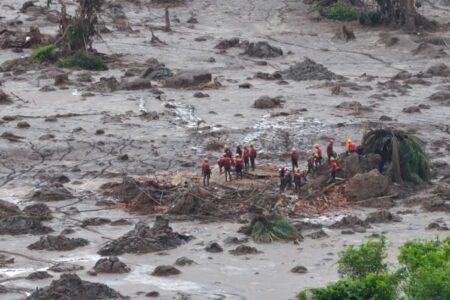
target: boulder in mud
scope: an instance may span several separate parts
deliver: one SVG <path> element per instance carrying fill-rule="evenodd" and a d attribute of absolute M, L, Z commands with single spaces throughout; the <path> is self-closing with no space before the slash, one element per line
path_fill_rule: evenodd
<path fill-rule="evenodd" d="M 394 214 L 387 210 L 378 210 L 380 211 L 373 212 L 367 215 L 366 222 L 371 223 L 382 223 L 395 222 L 399 222 L 403 219 L 401 217 L 395 214 Z"/>
<path fill-rule="evenodd" d="M 76 300 L 99 299 L 105 300 L 114 299 L 128 299 L 121 294 L 104 284 L 91 282 L 82 280 L 75 274 L 62 274 L 58 280 L 53 280 L 49 286 L 36 289 L 31 295 L 26 298 L 28 300 L 46 300 L 53 299 Z"/>
<path fill-rule="evenodd" d="M 22 121 L 18 122 L 16 126 L 18 127 L 16 128 L 23 129 L 29 128 L 31 127 L 29 123 L 25 121 Z"/>
<path fill-rule="evenodd" d="M 177 275 L 181 274 L 181 271 L 174 267 L 169 265 L 160 265 L 162 266 L 157 266 L 151 274 L 151 275 L 156 276 L 160 276 L 160 277 Z"/>
<path fill-rule="evenodd" d="M 445 77 L 449 77 L 450 75 L 450 67 L 443 63 L 439 63 L 429 67 L 426 71 L 426 74 L 433 76 Z"/>
<path fill-rule="evenodd" d="M 37 250 L 60 251 L 69 251 L 81 247 L 88 245 L 89 241 L 85 239 L 81 238 L 69 238 L 64 235 L 54 236 L 50 235 L 48 236 L 42 237 L 34 243 L 29 245 L 27 248 L 31 250 Z"/>
<path fill-rule="evenodd" d="M 89 218 L 82 221 L 81 227 L 92 226 L 99 226 L 112 223 L 111 222 L 111 220 L 107 218 L 96 217 L 92 218 Z"/>
<path fill-rule="evenodd" d="M 65 188 L 61 186 L 46 186 L 48 187 L 44 187 L 40 188 L 33 192 L 32 197 L 31 195 L 31 200 L 36 201 L 59 201 L 66 200 L 74 198 L 73 197 L 72 193 Z"/>
<path fill-rule="evenodd" d="M 58 273 L 62 273 L 79 271 L 84 269 L 84 267 L 79 265 L 69 263 L 65 262 L 58 262 L 47 270 Z"/>
<path fill-rule="evenodd" d="M 161 222 L 162 217 L 158 216 L 152 228 L 142 221 L 136 224 L 134 229 L 130 231 L 121 237 L 108 243 L 99 250 L 98 253 L 103 256 L 109 256 L 120 255 L 124 253 L 144 253 L 157 252 L 176 248 L 181 245 L 186 241 L 190 239 L 188 237 L 172 231 L 172 228 L 168 226 L 168 222 Z"/>
<path fill-rule="evenodd" d="M 336 108 L 348 110 L 351 110 L 355 112 L 369 112 L 373 111 L 373 109 L 367 106 L 362 105 L 359 101 L 344 101 L 337 105 Z"/>
<path fill-rule="evenodd" d="M 352 153 L 343 159 L 343 160 L 340 164 L 346 178 L 351 178 L 359 173 L 365 173 L 378 168 L 381 162 L 381 156 L 377 154 L 368 154 L 363 156 L 356 153 Z"/>
<path fill-rule="evenodd" d="M 440 92 L 433 93 L 429 98 L 429 100 L 440 103 L 440 104 L 449 105 L 450 103 L 450 92 L 448 91 L 438 91 Z"/>
<path fill-rule="evenodd" d="M 425 200 L 422 205 L 425 210 L 432 212 L 440 211 L 443 212 L 450 212 L 450 201 L 447 201 L 439 197 L 432 197 L 430 198 Z"/>
<path fill-rule="evenodd" d="M 18 215 L 22 214 L 20 208 L 16 205 L 7 201 L 0 199 L 0 219 L 7 217 Z"/>
<path fill-rule="evenodd" d="M 325 238 L 330 236 L 322 229 L 319 229 L 321 230 L 305 235 L 308 237 L 312 239 L 320 239 Z"/>
<path fill-rule="evenodd" d="M 260 41 L 260 42 L 253 43 L 249 43 L 246 48 L 244 54 L 250 56 L 250 57 L 263 58 L 269 58 L 278 57 L 283 55 L 283 52 L 281 48 L 275 47 L 264 41 Z"/>
<path fill-rule="evenodd" d="M 215 49 L 226 50 L 233 47 L 238 47 L 240 42 L 240 39 L 236 37 L 233 37 L 235 38 L 221 40 L 215 47 Z"/>
<path fill-rule="evenodd" d="M 50 220 L 53 218 L 51 209 L 45 204 L 43 203 L 37 203 L 35 204 L 29 205 L 24 208 L 23 211 L 24 214 L 31 217 L 34 217 L 41 220 Z"/>
<path fill-rule="evenodd" d="M 120 84 L 116 78 L 114 77 L 105 78 L 107 77 L 101 77 L 99 81 L 91 85 L 88 89 L 88 91 L 90 91 L 102 93 L 110 93 L 118 90 L 120 86 Z"/>
<path fill-rule="evenodd" d="M 317 63 L 310 59 L 306 57 L 304 61 L 296 64 L 290 67 L 286 70 L 282 72 L 284 78 L 296 81 L 317 80 L 340 80 L 345 78 L 330 71 L 322 65 Z"/>
<path fill-rule="evenodd" d="M 391 183 L 389 178 L 383 175 L 376 169 L 369 172 L 361 174 L 356 174 L 353 178 L 349 179 L 345 189 L 346 195 L 349 201 L 360 201 L 365 200 L 370 198 L 374 198 L 383 196 L 387 193 Z"/>
<path fill-rule="evenodd" d="M 213 243 L 209 243 L 205 248 L 205 251 L 212 253 L 218 253 L 223 252 L 223 248 L 217 243 L 215 242 L 211 242 Z"/>
<path fill-rule="evenodd" d="M 98 260 L 93 269 L 98 273 L 126 273 L 130 272 L 130 268 L 117 257 L 115 256 L 111 256 L 113 257 L 103 258 L 99 260 Z"/>
<path fill-rule="evenodd" d="M 132 224 L 134 223 L 129 220 L 121 218 L 121 219 L 116 220 L 111 222 L 110 225 L 113 226 L 123 226 L 134 225 Z"/>
<path fill-rule="evenodd" d="M 368 227 L 368 223 L 366 221 L 362 220 L 356 216 L 352 215 L 347 215 L 349 216 L 345 216 L 340 220 L 329 226 L 329 228 L 337 229 L 340 228 L 352 228 L 356 226 L 363 227 Z"/>
<path fill-rule="evenodd" d="M 175 262 L 175 265 L 180 266 L 185 266 L 195 264 L 195 262 L 193 260 L 186 257 L 182 257 L 178 258 Z"/>
<path fill-rule="evenodd" d="M 40 280 L 51 278 L 53 278 L 53 276 L 47 272 L 45 271 L 35 271 L 37 272 L 30 273 L 26 278 L 28 280 L 33 280 L 31 281 Z"/>
<path fill-rule="evenodd" d="M 254 254 L 256 254 L 263 253 L 254 247 L 249 246 L 245 245 L 241 245 L 236 248 L 229 251 L 229 253 L 236 256 Z"/>
<path fill-rule="evenodd" d="M 20 215 L 16 215 L 0 219 L 0 235 L 8 234 L 11 235 L 30 234 L 37 235 L 46 234 L 54 231 L 50 228 L 41 224 L 41 221 L 35 218 L 27 216 Z"/>
<path fill-rule="evenodd" d="M 131 81 L 122 81 L 120 87 L 121 90 L 135 90 L 150 89 L 152 86 L 151 81 L 143 78 L 139 78 Z"/>
<path fill-rule="evenodd" d="M 432 222 L 425 228 L 428 230 L 446 231 L 449 231 L 450 229 L 445 223 L 441 224 L 438 222 Z"/>
<path fill-rule="evenodd" d="M 223 242 L 226 244 L 237 244 L 237 245 L 246 243 L 250 240 L 249 239 L 245 237 L 240 239 L 237 237 L 226 237 Z"/>
<path fill-rule="evenodd" d="M 212 75 L 210 72 L 200 71 L 185 71 L 176 74 L 170 78 L 165 81 L 165 86 L 171 88 L 194 88 L 198 86 L 212 81 Z"/>
<path fill-rule="evenodd" d="M 292 274 L 293 273 L 300 274 L 304 274 L 308 272 L 308 269 L 306 267 L 302 266 L 296 266 L 291 269 Z"/>
<path fill-rule="evenodd" d="M 8 94 L 7 94 L 2 90 L 0 88 L 0 105 L 8 105 L 13 103 L 13 102 Z"/>
<path fill-rule="evenodd" d="M 141 77 L 146 79 L 153 80 L 166 80 L 172 77 L 173 75 L 172 71 L 170 69 L 166 68 L 164 64 L 159 62 L 157 59 L 151 58 L 145 62 L 145 66 L 147 67 L 141 75 Z"/>
<path fill-rule="evenodd" d="M 267 96 L 263 96 L 254 101 L 253 108 L 264 109 L 272 109 L 277 107 L 281 107 L 284 102 L 280 97 L 276 97 L 274 98 Z"/>
<path fill-rule="evenodd" d="M 416 106 L 408 106 L 410 107 L 406 107 L 402 109 L 402 112 L 407 113 L 420 113 L 421 111 L 420 107 Z"/>
<path fill-rule="evenodd" d="M 54 84 L 55 86 L 59 86 L 64 85 L 69 83 L 68 73 L 61 73 L 56 75 L 55 74 L 54 80 Z"/>

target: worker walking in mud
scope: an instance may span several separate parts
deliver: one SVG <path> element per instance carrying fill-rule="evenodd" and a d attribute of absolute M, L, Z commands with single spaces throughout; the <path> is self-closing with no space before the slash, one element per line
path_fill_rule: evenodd
<path fill-rule="evenodd" d="M 237 154 L 235 159 L 235 163 L 236 179 L 242 179 L 243 177 L 243 176 L 242 172 L 244 163 L 240 155 L 238 154 Z"/>
<path fill-rule="evenodd" d="M 298 159 L 299 155 L 297 150 L 296 148 L 292 148 L 291 153 L 291 157 L 292 171 L 294 172 L 297 167 L 298 169 Z"/>
<path fill-rule="evenodd" d="M 284 192 L 285 188 L 285 173 L 286 171 L 284 167 L 280 167 L 282 168 L 279 168 L 279 172 L 280 186 L 279 184 L 280 193 Z"/>
<path fill-rule="evenodd" d="M 336 160 L 333 156 L 331 159 L 330 168 L 330 183 L 335 182 L 336 178 L 337 164 Z"/>
<path fill-rule="evenodd" d="M 209 186 L 209 183 L 211 174 L 211 170 L 210 165 L 208 159 L 205 159 L 202 165 L 202 169 L 203 183 L 204 186 Z"/>
<path fill-rule="evenodd" d="M 225 156 L 225 155 L 224 153 L 223 157 L 221 157 L 218 161 L 217 159 L 217 163 L 219 167 L 219 174 L 221 175 L 223 170 L 224 164 L 223 165 L 223 160 Z"/>
<path fill-rule="evenodd" d="M 225 179 L 226 181 L 230 181 L 232 180 L 231 173 L 231 166 L 233 162 L 232 159 L 225 154 L 223 160 L 224 169 L 225 175 Z"/>
<path fill-rule="evenodd" d="M 332 139 L 330 139 L 326 146 L 326 150 L 328 162 L 330 165 L 331 161 L 331 158 L 334 157 L 336 158 L 337 154 L 334 151 L 334 147 L 333 149 L 334 144 L 334 140 Z"/>
<path fill-rule="evenodd" d="M 250 147 L 249 154 L 251 166 L 252 171 L 256 170 L 255 169 L 255 162 L 257 154 L 257 152 L 253 144 L 251 144 Z"/>
<path fill-rule="evenodd" d="M 247 171 L 248 173 L 250 166 L 250 152 L 248 148 L 249 147 L 244 146 L 243 151 L 244 168 L 246 172 Z"/>
<path fill-rule="evenodd" d="M 306 178 L 304 172 L 297 168 L 294 172 L 294 191 L 299 192 L 300 192 L 302 177 L 306 183 Z"/>
<path fill-rule="evenodd" d="M 315 159 L 315 167 L 321 166 L 322 164 L 322 152 L 321 148 L 319 144 L 316 144 L 314 145 L 315 151 L 314 155 Z"/>

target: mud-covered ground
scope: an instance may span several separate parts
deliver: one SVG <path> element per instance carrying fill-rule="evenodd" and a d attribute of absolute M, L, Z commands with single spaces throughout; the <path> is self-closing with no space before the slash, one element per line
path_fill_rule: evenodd
<path fill-rule="evenodd" d="M 340 24 L 315 18 L 302 1 L 232 0 L 228 1 L 194 0 L 170 9 L 172 32 L 158 30 L 164 23 L 164 10 L 161 6 L 125 1 L 108 1 L 101 19 L 111 31 L 95 41 L 94 48 L 110 57 L 109 71 L 97 72 L 62 70 L 50 65 L 12 65 L 6 72 L 4 63 L 1 68 L 0 89 L 9 95 L 13 103 L 0 106 L 0 198 L 23 208 L 35 202 L 29 199 L 33 191 L 65 176 L 69 179 L 64 185 L 73 195 L 72 199 L 45 203 L 52 209 L 54 219 L 43 222 L 58 234 L 64 229 L 73 228 L 76 232 L 67 236 L 87 239 L 90 244 L 68 251 L 29 250 L 27 246 L 39 240 L 39 236 L 1 234 L 0 253 L 15 259 L 13 264 L 0 265 L 0 283 L 8 290 L 0 299 L 22 299 L 37 287 L 47 286 L 61 274 L 49 271 L 55 278 L 32 281 L 24 278 L 30 273 L 47 269 L 57 262 L 69 262 L 85 267 L 75 272 L 84 280 L 104 283 L 132 299 L 146 299 L 147 292 L 158 291 L 161 299 L 292 299 L 301 288 L 322 285 L 337 279 L 336 265 L 337 255 L 346 245 L 361 243 L 374 234 L 385 233 L 390 243 L 390 260 L 394 260 L 399 245 L 411 238 L 430 238 L 448 235 L 448 231 L 425 230 L 428 224 L 439 220 L 449 225 L 448 211 L 427 212 L 413 199 L 431 197 L 427 191 L 411 196 L 412 209 L 398 203 L 391 212 L 403 212 L 401 222 L 373 224 L 366 232 L 343 236 L 340 229 L 324 229 L 328 237 L 313 239 L 306 235 L 318 229 L 308 229 L 301 233 L 306 238 L 298 244 L 282 243 L 263 245 L 248 242 L 263 253 L 235 257 L 227 252 L 237 246 L 223 243 L 226 237 L 237 236 L 240 224 L 231 222 L 200 223 L 195 221 L 170 222 L 174 231 L 194 236 L 193 240 L 175 249 L 146 254 L 124 254 L 119 257 L 132 271 L 122 274 L 86 274 L 100 257 L 97 252 L 105 243 L 130 231 L 139 220 L 152 224 L 154 217 L 132 216 L 121 209 L 94 205 L 97 201 L 107 199 L 97 191 L 104 182 L 121 181 L 123 175 L 134 176 L 174 175 L 180 172 L 198 172 L 202 158 L 218 159 L 221 149 L 207 146 L 254 143 L 259 151 L 259 163 L 285 164 L 291 147 L 296 146 L 304 159 L 314 143 L 325 144 L 329 137 L 335 137 L 340 152 L 346 133 L 357 143 L 368 129 L 383 126 L 391 126 L 413 132 L 425 142 L 432 159 L 435 184 L 448 177 L 450 99 L 428 98 L 436 93 L 450 93 L 450 75 L 426 72 L 429 68 L 440 63 L 450 65 L 450 33 L 449 29 L 450 8 L 445 1 L 424 1 L 419 11 L 442 24 L 438 32 L 407 36 L 403 31 L 380 28 L 366 28 L 351 23 L 357 39 L 347 42 L 334 38 Z M 197 98 L 197 89 L 178 89 L 164 87 L 161 81 L 151 79 L 152 89 L 105 91 L 90 87 L 103 76 L 132 81 L 148 68 L 150 58 L 155 58 L 174 73 L 189 70 L 208 72 L 222 84 L 219 88 L 201 90 L 210 97 Z M 22 1 L 4 0 L 0 4 L 0 28 L 27 31 L 30 26 L 38 26 L 43 34 L 55 34 L 59 26 L 40 9 L 28 9 L 26 13 L 19 12 Z M 306 57 L 347 78 L 345 82 L 317 80 L 296 81 L 288 79 L 261 79 L 303 61 Z M 271 58 L 257 58 L 244 55 L 244 47 L 233 47 L 225 51 L 214 48 L 220 41 L 238 36 L 242 43 L 264 41 L 282 49 L 283 56 Z M 182 255 L 192 259 L 196 264 L 180 267 L 181 274 L 169 277 L 157 277 L 150 274 L 157 265 L 171 265 Z M 82 221 L 91 217 L 131 220 L 132 224 L 116 226 L 107 225 L 80 227 Z M 282 96 L 283 106 L 270 109 L 256 109 L 252 103 L 262 96 Z M 17 53 L 11 49 L 1 49 L 0 62 L 31 55 L 30 48 Z M 364 218 L 372 209 L 351 207 L 341 211 L 333 211 L 334 215 L 354 214 Z M 203 248 L 214 240 L 224 247 L 223 253 L 208 253 Z M 62 72 L 68 72 L 68 82 L 55 87 L 53 78 Z M 308 269 L 307 274 L 295 274 L 289 271 L 298 264 Z M 151 28 L 164 45 L 151 44 Z M 325 217 L 311 216 L 317 222 L 329 222 Z M 70 1 L 67 11 L 72 12 L 75 7 Z M 35 5 L 45 6 L 45 1 L 36 1 Z M 51 9 L 59 10 L 59 5 L 52 4 Z M 238 87 L 249 82 L 250 88 Z"/>

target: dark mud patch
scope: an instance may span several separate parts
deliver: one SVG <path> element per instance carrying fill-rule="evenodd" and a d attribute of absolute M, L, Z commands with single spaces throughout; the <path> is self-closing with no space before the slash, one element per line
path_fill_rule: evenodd
<path fill-rule="evenodd" d="M 27 206 L 23 209 L 23 213 L 28 216 L 37 218 L 41 220 L 49 220 L 53 219 L 52 212 L 51 210 L 46 204 L 42 203 L 36 203 L 38 204 L 34 204 Z"/>
<path fill-rule="evenodd" d="M 169 265 L 160 265 L 162 266 L 157 266 L 152 273 L 153 276 L 161 276 L 159 277 L 168 276 L 172 276 L 181 274 L 181 271 L 174 267 Z"/>
<path fill-rule="evenodd" d="M 249 246 L 245 245 L 241 245 L 236 248 L 229 251 L 229 253 L 236 256 L 256 254 L 263 253 L 254 247 Z"/>

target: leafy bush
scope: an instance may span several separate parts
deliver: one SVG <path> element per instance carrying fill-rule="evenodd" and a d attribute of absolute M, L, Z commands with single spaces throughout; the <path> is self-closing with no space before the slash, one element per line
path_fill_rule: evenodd
<path fill-rule="evenodd" d="M 311 11 L 319 11 L 320 15 L 328 19 L 339 21 L 350 21 L 357 20 L 360 14 L 358 10 L 354 7 L 343 2 L 343 1 L 339 1 L 329 6 L 325 6 L 318 4 L 311 6 Z"/>
<path fill-rule="evenodd" d="M 80 51 L 69 57 L 65 58 L 60 58 L 58 61 L 58 67 L 68 68 L 77 66 L 83 69 L 88 70 L 97 70 L 99 71 L 108 69 L 106 65 L 100 57 L 94 55 L 84 51 Z"/>
<path fill-rule="evenodd" d="M 258 243 L 270 243 L 277 240 L 295 240 L 298 236 L 297 230 L 288 220 L 277 214 L 274 214 L 268 217 L 261 217 L 253 224 L 251 236 Z"/>
<path fill-rule="evenodd" d="M 357 279 L 365 276 L 371 273 L 381 273 L 386 271 L 387 267 L 383 261 L 386 257 L 386 242 L 384 237 L 382 237 L 379 242 L 369 241 L 357 248 L 351 245 L 344 251 L 340 255 L 338 262 L 338 272 L 343 278 Z"/>
<path fill-rule="evenodd" d="M 374 11 L 370 11 L 368 12 L 364 12 L 360 13 L 359 18 L 359 22 L 361 25 L 370 26 L 375 26 L 381 24 L 381 13 L 379 12 Z"/>
<path fill-rule="evenodd" d="M 49 45 L 34 49 L 32 52 L 32 60 L 34 63 L 47 62 L 56 62 L 59 56 L 58 49 L 53 45 L 51 44 Z"/>

